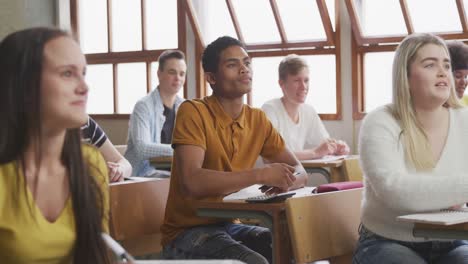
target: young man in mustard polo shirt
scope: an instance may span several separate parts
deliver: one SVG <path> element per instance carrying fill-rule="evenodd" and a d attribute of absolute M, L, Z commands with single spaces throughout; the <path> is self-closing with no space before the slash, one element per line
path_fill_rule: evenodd
<path fill-rule="evenodd" d="M 214 218 L 197 217 L 194 202 L 199 200 L 220 201 L 227 195 L 254 184 L 263 184 L 276 187 L 275 191 L 280 192 L 304 186 L 306 179 L 306 174 L 301 164 L 285 146 L 284 141 L 261 110 L 253 108 L 243 103 L 243 96 L 252 90 L 252 77 L 251 60 L 242 44 L 236 39 L 229 37 L 221 37 L 208 45 L 203 54 L 202 60 L 206 78 L 213 90 L 213 95 L 202 99 L 188 100 L 181 105 L 177 114 L 172 143 L 174 150 L 174 156 L 169 194 L 162 231 L 163 235 L 163 257 L 170 259 L 236 259 L 249 263 L 270 263 L 272 258 L 271 233 L 267 228 L 239 224 L 232 221 Z M 253 169 L 256 159 L 260 155 L 271 162 L 266 167 Z M 296 177 L 292 176 L 295 170 L 302 173 Z"/>

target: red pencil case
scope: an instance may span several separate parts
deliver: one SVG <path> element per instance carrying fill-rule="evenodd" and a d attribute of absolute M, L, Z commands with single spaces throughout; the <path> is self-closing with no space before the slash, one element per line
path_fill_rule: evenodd
<path fill-rule="evenodd" d="M 324 184 L 321 185 L 316 188 L 316 193 L 321 193 L 337 191 L 359 188 L 363 187 L 363 183 L 359 181 L 348 181 L 344 182 L 339 182 Z"/>

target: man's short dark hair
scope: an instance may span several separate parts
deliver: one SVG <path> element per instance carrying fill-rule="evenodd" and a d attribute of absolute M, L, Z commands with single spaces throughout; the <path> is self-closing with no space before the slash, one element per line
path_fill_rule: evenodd
<path fill-rule="evenodd" d="M 245 50 L 246 50 L 245 46 L 238 40 L 234 38 L 227 36 L 223 36 L 218 38 L 207 46 L 204 51 L 202 57 L 202 65 L 205 72 L 213 72 L 213 73 L 217 72 L 221 52 L 229 47 L 234 46 L 239 46 Z"/>
<path fill-rule="evenodd" d="M 158 71 L 163 71 L 164 69 L 165 64 L 167 60 L 175 58 L 176 59 L 185 60 L 185 56 L 183 52 L 178 50 L 167 50 L 163 52 L 162 52 L 158 59 L 158 63 L 159 63 L 158 67 Z"/>
<path fill-rule="evenodd" d="M 460 41 L 448 41 L 446 42 L 450 55 L 452 70 L 452 71 L 459 70 L 464 70 L 468 69 L 468 46 L 464 43 Z"/>

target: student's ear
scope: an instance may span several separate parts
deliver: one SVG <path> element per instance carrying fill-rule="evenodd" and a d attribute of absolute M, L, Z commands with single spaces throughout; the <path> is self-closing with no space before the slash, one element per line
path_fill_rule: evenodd
<path fill-rule="evenodd" d="M 282 90 L 284 90 L 284 87 L 283 89 L 284 85 L 284 81 L 281 79 L 279 79 L 278 82 L 279 85 Z"/>
<path fill-rule="evenodd" d="M 159 80 L 160 78 L 160 76 L 162 72 L 158 69 L 157 72 L 157 76 Z"/>
<path fill-rule="evenodd" d="M 214 74 L 210 72 L 206 72 L 205 74 L 205 78 L 207 82 L 211 85 L 215 85 L 216 81 L 216 78 Z"/>

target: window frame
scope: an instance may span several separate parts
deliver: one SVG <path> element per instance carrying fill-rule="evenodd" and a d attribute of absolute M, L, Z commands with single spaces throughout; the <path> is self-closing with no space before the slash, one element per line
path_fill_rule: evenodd
<path fill-rule="evenodd" d="M 406 26 L 407 34 L 403 35 L 384 35 L 376 37 L 371 37 L 363 36 L 359 19 L 357 7 L 353 0 L 345 0 L 345 4 L 350 18 L 353 37 L 351 41 L 352 75 L 352 98 L 353 120 L 362 120 L 366 114 L 365 107 L 365 93 L 366 87 L 364 87 L 364 57 L 365 53 L 391 51 L 395 51 L 401 41 L 407 36 L 414 33 L 413 21 L 410 14 L 406 0 L 399 0 L 400 6 Z M 463 4 L 463 0 L 450 0 L 456 2 L 457 9 L 462 27 L 462 32 L 431 32 L 441 37 L 446 40 L 468 40 L 468 27 L 467 18 Z"/>
<path fill-rule="evenodd" d="M 118 81 L 117 65 L 121 63 L 141 62 L 146 63 L 146 90 L 148 94 L 151 90 L 151 80 L 154 74 L 151 70 L 151 62 L 157 62 L 157 59 L 165 49 L 147 50 L 146 39 L 147 35 L 145 22 L 146 18 L 145 8 L 147 0 L 141 0 L 141 9 L 142 49 L 135 51 L 120 51 L 118 52 L 112 51 L 112 0 L 106 0 L 107 10 L 106 17 L 107 15 L 108 52 L 85 54 L 88 65 L 101 64 L 111 64 L 113 71 L 113 113 L 109 114 L 90 114 L 93 118 L 116 119 L 128 119 L 131 115 L 118 113 L 119 108 L 118 103 Z M 178 41 L 178 47 L 173 47 L 187 54 L 185 13 L 183 0 L 177 0 L 177 19 Z M 78 42 L 80 41 L 79 30 L 80 21 L 79 20 L 79 4 L 80 0 L 70 0 L 70 7 L 71 27 L 73 36 Z M 184 84 L 184 97 L 187 97 L 187 83 Z"/>
<path fill-rule="evenodd" d="M 342 120 L 342 114 L 341 70 L 341 41 L 340 36 L 341 30 L 339 14 L 340 10 L 339 5 L 339 1 L 335 0 L 335 32 L 333 28 L 325 0 L 316 0 L 317 5 L 320 15 L 326 36 L 326 40 L 308 41 L 292 42 L 288 41 L 276 0 L 268 0 L 272 9 L 277 29 L 281 38 L 281 43 L 245 44 L 245 42 L 232 0 L 225 0 L 238 39 L 246 46 L 248 54 L 253 58 L 258 57 L 262 57 L 285 56 L 292 53 L 300 55 L 317 55 L 328 54 L 335 55 L 336 70 L 335 74 L 336 78 L 336 114 L 319 114 L 322 120 Z M 201 55 L 203 50 L 206 45 L 198 22 L 197 15 L 193 6 L 192 0 L 184 0 L 186 13 L 195 35 L 195 50 L 198 62 L 196 66 L 197 89 L 196 93 L 197 97 L 202 97 L 206 95 L 207 84 L 204 80 L 204 74 L 201 65 Z M 251 105 L 252 97 L 252 93 L 247 94 L 247 103 Z"/>

